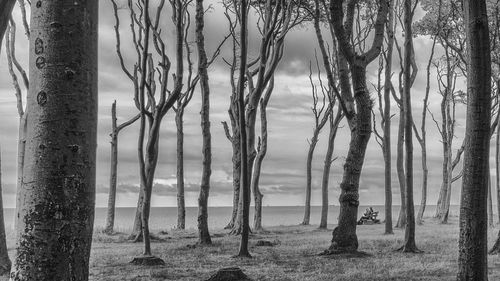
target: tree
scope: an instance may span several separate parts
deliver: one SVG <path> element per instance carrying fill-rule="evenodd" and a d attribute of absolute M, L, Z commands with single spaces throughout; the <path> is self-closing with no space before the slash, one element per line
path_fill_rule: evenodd
<path fill-rule="evenodd" d="M 357 251 L 358 243 L 356 232 L 357 214 L 359 203 L 359 182 L 367 146 L 371 133 L 371 116 L 372 102 L 366 84 L 366 68 L 380 53 L 384 37 L 384 30 L 388 12 L 388 2 L 384 0 L 378 0 L 376 7 L 369 7 L 366 11 L 376 10 L 377 15 L 373 26 L 374 38 L 371 47 L 365 52 L 358 53 L 351 42 L 351 35 L 357 1 L 352 0 L 347 2 L 347 13 L 346 22 L 344 23 L 343 0 L 336 0 L 330 2 L 327 18 L 331 29 L 338 43 L 340 57 L 349 63 L 352 79 L 353 88 L 355 93 L 354 98 L 349 90 L 345 91 L 345 83 L 340 73 L 341 93 L 336 90 L 335 83 L 321 31 L 316 31 L 323 59 L 323 63 L 327 73 L 329 85 L 335 91 L 348 122 L 351 133 L 351 138 L 345 165 L 343 178 L 340 186 L 342 190 L 339 200 L 340 204 L 340 211 L 338 225 L 332 232 L 332 242 L 325 254 L 334 254 Z M 315 26 L 319 26 L 320 14 L 319 0 L 315 0 Z M 346 67 L 339 67 L 340 72 Z"/>
<path fill-rule="evenodd" d="M 110 182 L 107 211 L 106 224 L 103 233 L 110 234 L 114 233 L 115 206 L 116 200 L 117 178 L 118 156 L 118 136 L 121 130 L 129 126 L 135 122 L 139 119 L 140 115 L 138 114 L 133 117 L 125 122 L 119 125 L 117 124 L 116 99 L 112 105 L 111 111 L 112 127 L 111 133 L 110 135 L 111 139 L 110 144 L 111 144 L 110 169 Z"/>
<path fill-rule="evenodd" d="M 210 96 L 210 90 L 208 80 L 208 74 L 207 70 L 208 66 L 208 61 L 205 49 L 205 40 L 203 32 L 204 26 L 204 11 L 203 0 L 196 0 L 196 38 L 198 53 L 198 73 L 200 78 L 200 82 L 202 98 L 201 121 L 202 133 L 203 137 L 202 152 L 203 163 L 201 184 L 200 187 L 200 193 L 198 201 L 199 207 L 198 219 L 199 241 L 200 244 L 212 244 L 208 228 L 208 199 L 210 187 L 211 163 L 212 158 L 211 145 L 210 120 L 209 114 L 210 110 L 210 104 L 209 100 Z"/>
<path fill-rule="evenodd" d="M 161 33 L 160 20 L 162 16 L 165 0 L 160 1 L 157 5 L 154 16 L 149 15 L 151 9 L 148 1 L 134 3 L 130 0 L 127 4 L 131 22 L 131 29 L 133 44 L 136 49 L 137 57 L 132 71 L 126 66 L 121 52 L 120 41 L 118 8 L 116 1 L 112 0 L 115 18 L 115 31 L 117 43 L 117 52 L 123 71 L 134 85 L 134 100 L 140 115 L 140 125 L 138 143 L 138 150 L 140 181 L 140 191 L 136 216 L 135 229 L 140 224 L 140 232 L 134 233 L 136 242 L 142 237 L 144 244 L 144 251 L 142 256 L 134 259 L 132 263 L 161 264 L 165 263 L 159 258 L 152 256 L 149 228 L 149 217 L 152 192 L 159 151 L 159 136 L 161 124 L 164 117 L 173 106 L 182 93 L 184 65 L 183 61 L 185 22 L 185 15 L 188 3 L 178 0 L 170 1 L 172 8 L 172 19 L 175 30 L 175 61 L 176 65 L 173 84 L 173 88 L 169 91 L 168 86 L 171 64 L 171 60 L 167 54 L 166 45 Z M 150 46 L 151 42 L 154 46 L 154 54 Z M 156 70 L 154 65 L 156 58 L 158 66 Z"/>
<path fill-rule="evenodd" d="M 242 203 L 241 214 L 242 212 L 242 228 L 240 245 L 237 257 L 252 257 L 248 251 L 249 229 L 250 190 L 248 163 L 247 139 L 246 130 L 244 129 L 239 130 L 241 163 L 240 200 Z M 238 10 L 238 17 L 240 20 L 240 39 L 239 41 L 241 45 L 239 62 L 240 66 L 238 78 L 237 90 L 238 116 L 238 128 L 246 128 L 245 107 L 244 95 L 245 87 L 245 80 L 247 65 L 247 58 L 248 36 L 247 30 L 248 18 L 248 4 L 247 0 L 242 0 Z"/>
<path fill-rule="evenodd" d="M 412 67 L 412 56 L 414 56 L 412 32 L 412 24 L 414 12 L 418 1 L 414 1 L 413 5 L 411 0 L 404 0 L 404 22 L 405 30 L 404 53 L 404 71 L 403 78 L 404 84 L 403 105 L 405 116 L 405 151 L 406 156 L 405 163 L 406 185 L 406 216 L 405 239 L 404 243 L 401 249 L 402 252 L 419 252 L 416 246 L 415 239 L 415 221 L 413 195 L 413 138 L 412 134 L 413 130 L 412 126 L 413 124 L 411 101 L 411 90 L 414 80 L 412 78 L 416 73 L 416 69 Z"/>
<path fill-rule="evenodd" d="M 30 57 L 30 80 L 32 85 L 28 97 L 28 106 L 27 145 L 22 185 L 17 215 L 19 219 L 17 227 L 17 250 L 11 276 L 12 280 L 88 280 L 90 251 L 93 227 L 95 186 L 95 166 L 97 138 L 97 27 L 98 4 L 96 1 L 86 1 L 75 7 L 73 1 L 58 0 L 56 1 L 44 1 L 43 5 L 35 6 L 31 14 L 32 32 L 37 36 L 31 40 Z M 73 13 L 67 13 L 68 7 L 72 9 Z"/>
<path fill-rule="evenodd" d="M 458 269 L 457 280 L 473 280 L 477 281 L 488 280 L 487 245 L 487 209 L 488 171 L 491 110 L 491 63 L 488 20 L 486 8 L 486 1 L 474 1 L 464 0 L 463 5 L 467 47 L 467 89 L 468 102 L 467 106 L 466 137 L 468 141 L 464 154 L 464 170 L 459 223 L 460 227 Z"/>
<path fill-rule="evenodd" d="M 437 39 L 436 33 L 433 37 L 431 51 L 426 68 L 426 85 L 425 92 L 422 109 L 421 120 L 420 132 L 418 131 L 417 126 L 413 122 L 413 128 L 415 136 L 419 143 L 421 147 L 421 153 L 422 157 L 421 161 L 422 169 L 422 182 L 421 201 L 416 221 L 419 225 L 423 224 L 423 216 L 426 208 L 427 198 L 428 176 L 429 171 L 427 165 L 427 144 L 426 123 L 428 107 L 428 102 L 430 90 L 430 79 L 431 67 L 433 60 L 435 52 L 435 48 Z M 441 24 L 441 14 L 442 0 L 439 0 L 438 9 L 438 13 L 436 23 L 437 25 Z"/>
<path fill-rule="evenodd" d="M 8 253 L 6 241 L 6 236 L 4 219 L 3 210 L 2 188 L 2 184 L 1 159 L 1 150 L 0 153 L 0 275 L 4 275 L 9 274 L 11 267 L 11 262 Z"/>
<path fill-rule="evenodd" d="M 309 79 L 311 86 L 311 90 L 313 101 L 312 111 L 314 116 L 314 121 L 313 134 L 312 138 L 308 140 L 309 146 L 306 163 L 306 190 L 304 214 L 302 225 L 309 225 L 310 217 L 312 185 L 312 163 L 314 151 L 319 140 L 319 135 L 328 120 L 332 110 L 330 103 L 326 103 L 326 98 L 324 87 L 322 84 L 319 67 L 319 63 L 317 63 L 318 77 L 320 81 L 321 92 L 322 94 L 321 105 L 318 104 L 320 100 L 317 87 L 314 83 L 312 77 L 312 68 L 310 63 L 310 70 Z"/>

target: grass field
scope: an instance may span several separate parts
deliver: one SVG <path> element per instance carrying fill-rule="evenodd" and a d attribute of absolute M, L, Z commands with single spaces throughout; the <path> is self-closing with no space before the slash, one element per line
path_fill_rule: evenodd
<path fill-rule="evenodd" d="M 326 257 L 317 255 L 329 246 L 332 225 L 328 231 L 317 230 L 316 226 L 283 226 L 267 228 L 268 233 L 252 234 L 250 243 L 253 259 L 244 259 L 232 258 L 238 249 L 239 237 L 225 235 L 226 231 L 212 231 L 214 246 L 196 246 L 196 230 L 179 231 L 173 230 L 166 234 L 157 234 L 160 239 L 152 244 L 154 254 L 165 260 L 166 266 L 145 267 L 128 264 L 133 257 L 141 254 L 142 244 L 134 244 L 126 241 L 126 234 L 107 236 L 96 231 L 90 264 L 92 280 L 206 280 L 221 267 L 241 267 L 247 275 L 254 280 L 319 280 L 454 280 L 456 272 L 458 226 L 456 218 L 452 218 L 450 223 L 445 225 L 438 224 L 428 218 L 424 226 L 417 226 L 417 246 L 425 252 L 421 254 L 405 254 L 394 251 L 403 241 L 404 230 L 395 229 L 395 235 L 383 235 L 383 225 L 358 226 L 359 249 L 372 255 L 366 258 L 344 258 Z M 489 268 L 490 280 L 500 280 L 500 256 L 489 256 Z M 255 247 L 257 240 L 275 241 L 279 244 L 273 247 Z M 497 234 L 497 229 L 491 229 L 489 233 L 491 246 Z"/>

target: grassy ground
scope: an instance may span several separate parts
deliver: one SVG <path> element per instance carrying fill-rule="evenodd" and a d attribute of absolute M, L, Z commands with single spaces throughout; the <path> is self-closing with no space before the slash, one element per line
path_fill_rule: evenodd
<path fill-rule="evenodd" d="M 324 231 L 317 230 L 315 226 L 283 226 L 268 228 L 268 233 L 251 235 L 250 247 L 253 259 L 240 259 L 232 257 L 238 250 L 239 237 L 227 236 L 224 231 L 214 231 L 213 246 L 194 246 L 196 242 L 196 231 L 171 231 L 166 235 L 158 235 L 163 240 L 152 243 L 153 252 L 165 260 L 166 266 L 147 267 L 130 265 L 128 261 L 141 253 L 142 244 L 127 243 L 125 234 L 110 236 L 103 235 L 96 230 L 90 265 L 91 269 L 91 280 L 205 280 L 220 268 L 239 266 L 252 280 L 299 280 L 303 281 L 338 280 L 454 280 L 456 272 L 458 225 L 455 217 L 448 225 L 437 224 L 428 218 L 425 225 L 417 227 L 417 244 L 424 254 L 405 254 L 393 251 L 403 242 L 404 230 L 395 230 L 395 235 L 383 235 L 383 224 L 357 227 L 360 250 L 372 255 L 366 258 L 345 259 L 317 256 L 317 254 L 328 248 L 332 230 Z M 490 280 L 500 280 L 500 256 L 489 256 Z M 264 240 L 279 242 L 275 247 L 255 247 L 256 240 Z M 491 246 L 497 234 L 493 228 L 489 234 Z"/>

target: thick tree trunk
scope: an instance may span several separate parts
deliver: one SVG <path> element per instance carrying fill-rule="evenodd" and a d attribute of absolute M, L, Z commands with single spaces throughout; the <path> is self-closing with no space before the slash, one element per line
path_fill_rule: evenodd
<path fill-rule="evenodd" d="M 322 182 L 322 202 L 321 217 L 319 227 L 321 229 L 326 229 L 328 222 L 328 206 L 329 208 L 328 192 L 330 172 L 333 156 L 334 148 L 334 144 L 340 120 L 342 119 L 342 115 L 340 109 L 334 119 L 333 117 L 333 113 L 331 113 L 330 120 L 330 131 L 329 135 L 327 151 L 325 156 L 323 173 Z"/>
<path fill-rule="evenodd" d="M 106 224 L 104 231 L 105 233 L 112 234 L 114 231 L 115 209 L 117 180 L 118 144 L 117 120 L 116 113 L 116 100 L 112 105 L 112 129 L 111 138 L 110 145 L 111 143 L 110 168 L 110 181 L 109 192 L 107 213 Z"/>
<path fill-rule="evenodd" d="M 185 216 L 186 212 L 185 208 L 184 173 L 184 149 L 183 151 L 184 143 L 183 120 L 184 110 L 181 104 L 177 109 L 175 119 L 177 131 L 177 150 L 176 148 L 177 156 L 177 164 L 176 166 L 177 170 L 176 174 L 177 186 L 177 229 L 185 229 Z"/>
<path fill-rule="evenodd" d="M 487 242 L 487 210 L 488 170 L 491 112 L 491 64 L 488 20 L 485 0 L 476 1 L 464 0 L 463 5 L 465 17 L 464 25 L 466 29 L 468 51 L 467 62 L 468 75 L 467 80 L 468 98 L 467 109 L 466 136 L 468 140 L 464 156 L 464 170 L 460 211 L 460 224 L 458 270 L 457 281 L 488 281 Z"/>
<path fill-rule="evenodd" d="M 406 223 L 406 184 L 405 180 L 404 159 L 404 142 L 405 138 L 404 133 L 405 118 L 404 113 L 403 106 L 401 103 L 400 108 L 400 115 L 398 132 L 397 151 L 397 160 L 396 158 L 397 173 L 400 187 L 401 207 L 399 213 L 398 220 L 395 227 L 400 228 L 405 227 Z"/>
<path fill-rule="evenodd" d="M 341 185 L 341 194 L 339 199 L 340 205 L 340 211 L 338 225 L 332 232 L 332 242 L 328 250 L 329 253 L 347 252 L 356 251 L 358 247 L 358 241 L 356 233 L 358 207 L 359 205 L 359 182 L 367 145 L 371 135 L 371 113 L 372 103 L 366 85 L 366 68 L 356 65 L 351 65 L 352 77 L 353 84 L 355 91 L 355 96 L 357 112 L 354 128 L 351 132 L 351 139 L 349 149 L 344 167 L 344 173 Z"/>
<path fill-rule="evenodd" d="M 27 144 L 22 188 L 20 192 L 19 220 L 17 230 L 17 251 L 11 276 L 12 280 L 88 280 L 89 272 L 89 261 L 92 238 L 95 198 L 95 173 L 97 118 L 97 25 L 98 5 L 97 1 L 84 1 L 75 6 L 73 1 L 58 0 L 54 1 L 43 1 L 42 5 L 33 6 L 31 17 L 31 30 L 37 36 L 30 39 L 30 92 L 28 96 L 28 109 Z"/>
<path fill-rule="evenodd" d="M 141 219 L 142 205 L 144 198 L 143 188 L 140 188 L 138 198 L 135 215 L 134 218 L 133 226 L 131 234 L 129 235 L 129 239 L 135 241 L 133 242 L 138 242 L 142 241 L 142 224 Z"/>
<path fill-rule="evenodd" d="M 11 267 L 11 262 L 8 253 L 6 241 L 6 236 L 4 218 L 3 209 L 2 188 L 1 155 L 1 150 L 0 152 L 0 275 L 5 275 L 9 274 Z"/>
<path fill-rule="evenodd" d="M 392 59 L 394 43 L 394 0 L 390 0 L 389 5 L 389 10 L 387 28 L 387 33 L 388 39 L 386 55 L 385 79 L 384 86 L 384 106 L 383 119 L 384 123 L 383 132 L 383 154 L 384 158 L 385 202 L 385 234 L 393 234 L 392 209 L 392 166 L 391 159 L 392 155 L 391 150 L 391 87 L 392 63 Z"/>
<path fill-rule="evenodd" d="M 208 227 L 208 201 L 210 186 L 211 167 L 212 155 L 210 123 L 210 97 L 209 78 L 207 70 L 207 57 L 205 49 L 205 40 L 203 32 L 204 26 L 204 11 L 203 0 L 196 0 L 196 39 L 199 59 L 198 72 L 200 76 L 200 83 L 202 99 L 201 118 L 201 123 L 203 139 L 202 148 L 202 176 L 200 188 L 200 193 L 198 201 L 199 208 L 198 215 L 199 244 L 212 244 Z"/>

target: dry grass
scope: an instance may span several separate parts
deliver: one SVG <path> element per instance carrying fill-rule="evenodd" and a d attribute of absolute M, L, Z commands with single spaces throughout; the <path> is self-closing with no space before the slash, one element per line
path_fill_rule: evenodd
<path fill-rule="evenodd" d="M 425 225 L 417 227 L 417 244 L 424 254 L 404 254 L 393 251 L 402 243 L 404 230 L 396 230 L 394 235 L 383 235 L 383 225 L 362 226 L 358 228 L 358 234 L 360 249 L 371 254 L 369 258 L 347 259 L 337 259 L 316 255 L 328 247 L 332 231 L 318 231 L 315 226 L 284 226 L 268 228 L 269 233 L 251 235 L 251 247 L 252 259 L 244 259 L 232 258 L 238 249 L 239 237 L 227 236 L 221 231 L 215 231 L 214 246 L 187 247 L 196 244 L 196 231 L 172 231 L 167 235 L 159 235 L 160 240 L 153 243 L 153 252 L 165 260 L 166 266 L 149 267 L 133 266 L 128 263 L 133 257 L 141 253 L 142 245 L 127 242 L 125 233 L 109 237 L 97 232 L 92 252 L 91 265 L 91 280 L 205 280 L 220 268 L 237 266 L 242 268 L 246 274 L 254 280 L 299 280 L 303 281 L 340 280 L 455 280 L 456 270 L 458 225 L 456 218 L 446 225 L 435 224 L 430 218 Z M 500 256 L 489 256 L 490 280 L 500 280 Z M 256 240 L 279 240 L 279 245 L 272 247 L 255 247 Z M 498 230 L 490 230 L 491 244 Z"/>

